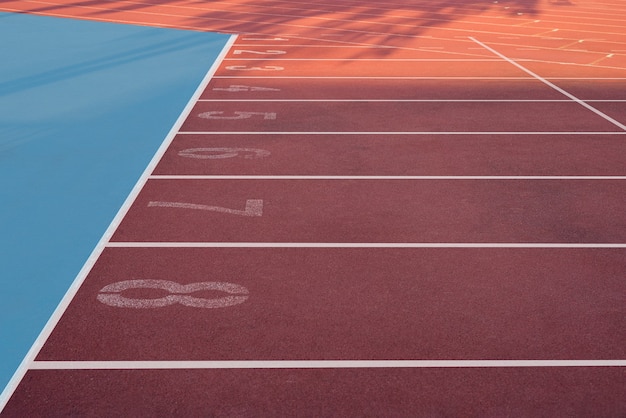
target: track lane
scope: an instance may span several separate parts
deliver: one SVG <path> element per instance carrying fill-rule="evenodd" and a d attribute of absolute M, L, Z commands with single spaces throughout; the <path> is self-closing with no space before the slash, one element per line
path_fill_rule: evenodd
<path fill-rule="evenodd" d="M 392 135 L 352 134 L 339 136 L 332 134 L 315 135 L 297 134 L 251 135 L 247 134 L 223 135 L 211 134 L 207 135 L 178 135 L 154 171 L 155 175 L 307 175 L 364 176 L 499 176 L 505 175 L 532 176 L 623 176 L 623 168 L 626 164 L 626 145 L 622 136 L 612 135 L 444 135 Z"/>
<path fill-rule="evenodd" d="M 331 369 L 309 370 L 288 369 L 278 370 L 98 370 L 32 371 L 26 376 L 31 389 L 20 388 L 6 415 L 37 414 L 39 405 L 31 398 L 45 398 L 60 410 L 86 414 L 95 409 L 109 416 L 132 415 L 205 415 L 207 405 L 215 405 L 212 411 L 217 417 L 250 414 L 273 415 L 289 415 L 296 410 L 303 415 L 333 415 L 352 416 L 375 415 L 418 416 L 426 413 L 471 416 L 496 416 L 521 414 L 557 416 L 619 416 L 624 410 L 624 399 L 613 387 L 624 382 L 623 372 L 616 368 L 545 368 L 431 369 L 425 370 L 405 369 L 335 370 Z M 68 389 L 63 392 L 56 390 L 60 385 Z"/>
<path fill-rule="evenodd" d="M 620 272 L 625 268 L 624 249 L 523 249 L 501 248 L 477 249 L 411 249 L 185 248 L 106 248 L 37 358 L 41 361 L 67 360 L 72 361 L 159 360 L 178 361 L 209 360 L 399 360 L 620 359 L 626 355 L 619 330 L 625 319 L 619 313 Z M 97 301 L 105 286 L 118 281 L 153 278 L 184 284 L 198 282 L 230 282 L 246 287 L 250 298 L 238 306 L 213 309 L 194 308 L 175 303 L 162 308 L 144 309 L 120 308 Z M 164 290 L 132 289 L 121 293 L 129 299 L 154 298 L 168 295 Z M 195 292 L 197 298 L 218 297 L 220 292 Z"/>

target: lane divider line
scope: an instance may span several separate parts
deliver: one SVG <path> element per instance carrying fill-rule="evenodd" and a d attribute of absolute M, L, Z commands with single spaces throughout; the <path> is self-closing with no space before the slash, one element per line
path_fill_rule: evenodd
<path fill-rule="evenodd" d="M 307 79 L 330 80 L 471 80 L 514 80 L 529 81 L 528 77 L 472 77 L 463 77 L 459 76 L 453 77 L 429 76 L 338 76 L 299 76 L 295 75 L 291 76 L 260 76 L 244 75 L 240 76 L 230 75 L 221 75 L 212 78 L 217 79 L 260 79 L 264 80 L 285 79 L 289 80 L 294 79 Z M 622 81 L 626 81 L 626 77 L 566 77 L 553 76 L 545 79 L 556 80 L 571 80 L 594 81 L 603 81 L 607 80 Z"/>
<path fill-rule="evenodd" d="M 492 48 L 481 42 L 473 37 L 468 38 L 506 61 L 540 81 L 584 107 L 616 126 L 625 131 L 626 131 L 626 125 L 614 119 L 582 100 L 559 87 L 513 60 L 509 58 Z"/>
<path fill-rule="evenodd" d="M 514 80 L 529 81 L 529 77 L 514 77 L 492 76 L 233 76 L 227 75 L 225 76 L 217 76 L 213 79 L 261 79 L 265 80 L 284 79 L 320 79 L 359 80 L 363 79 L 368 80 L 467 80 L 471 81 L 476 80 L 505 80 L 509 81 Z M 555 76 L 547 78 L 554 80 L 576 80 L 589 81 L 604 80 L 625 81 L 626 77 L 564 77 Z"/>
<path fill-rule="evenodd" d="M 0 395 L 0 411 L 3 410 L 13 393 L 27 372 L 31 367 L 36 357 L 74 297 L 98 258 L 106 247 L 108 242 L 144 186 L 150 175 L 173 140 L 176 134 L 193 108 L 196 102 L 208 85 L 237 38 L 234 34 L 227 42 L 215 61 L 208 71 L 157 151 L 105 232 L 85 263 L 82 268 L 26 355 L 6 387 Z"/>
<path fill-rule="evenodd" d="M 278 61 L 315 62 L 496 62 L 500 63 L 502 61 L 494 58 L 474 59 L 446 59 L 440 58 L 436 59 L 412 58 L 395 58 L 391 59 L 379 58 L 272 58 L 271 61 Z M 224 61 L 261 61 L 263 62 L 268 61 L 268 58 L 228 58 Z"/>
<path fill-rule="evenodd" d="M 179 131 L 178 135 L 625 135 L 626 132 L 618 131 L 548 131 L 550 132 L 540 131 L 521 132 L 515 131 L 347 131 L 343 132 L 329 131 L 230 131 Z"/>
<path fill-rule="evenodd" d="M 149 177 L 152 180 L 626 180 L 626 176 L 418 176 L 366 176 L 316 175 L 153 175 Z"/>
<path fill-rule="evenodd" d="M 483 76 L 485 77 L 477 76 L 248 76 L 234 76 L 226 75 L 224 76 L 216 76 L 215 79 L 262 79 L 266 80 L 283 79 L 305 79 L 358 80 L 363 79 L 372 80 L 521 80 L 528 81 L 529 77 L 521 77 Z"/>
<path fill-rule="evenodd" d="M 278 242 L 109 242 L 106 246 L 110 248 L 378 248 L 496 248 L 539 248 L 543 249 L 552 248 L 591 248 L 595 249 L 602 248 L 626 248 L 626 243 L 461 243 L 343 243 L 314 243 Z"/>
<path fill-rule="evenodd" d="M 354 103 L 358 102 L 371 103 L 420 103 L 424 102 L 431 103 L 522 103 L 571 103 L 571 100 L 563 99 L 201 99 L 197 102 L 217 102 L 221 103 L 228 102 L 310 102 L 343 102 Z M 592 99 L 585 102 L 598 102 L 607 103 L 626 102 L 626 99 L 617 99 L 613 100 L 607 99 Z"/>
<path fill-rule="evenodd" d="M 32 369 L 37 370 L 136 370 L 171 369 L 295 369 L 386 368 L 512 368 L 535 367 L 622 367 L 626 366 L 626 360 L 246 360 L 242 361 L 232 360 L 228 361 L 37 361 L 32 364 Z"/>

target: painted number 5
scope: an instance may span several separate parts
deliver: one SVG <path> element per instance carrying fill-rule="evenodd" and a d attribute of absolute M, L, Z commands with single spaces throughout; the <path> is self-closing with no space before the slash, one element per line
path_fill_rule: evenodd
<path fill-rule="evenodd" d="M 284 67 L 276 66 L 267 66 L 261 67 L 255 66 L 251 67 L 243 66 L 236 65 L 238 66 L 226 66 L 227 71 L 228 70 L 241 71 L 280 71 L 284 70 Z"/>
<path fill-rule="evenodd" d="M 153 308 L 159 308 L 178 304 L 189 307 L 200 308 L 221 308 L 240 304 L 247 300 L 249 292 L 245 287 L 236 284 L 221 282 L 200 282 L 183 285 L 172 281 L 146 279 L 148 280 L 131 280 L 117 282 L 106 286 L 101 289 L 97 297 L 98 301 L 106 305 L 122 308 L 134 308 L 138 309 Z M 170 294 L 159 298 L 132 298 L 123 296 L 122 292 L 137 289 L 157 289 Z M 191 296 L 191 294 L 200 291 L 215 291 L 227 293 L 227 296 L 215 298 L 204 298 Z"/>

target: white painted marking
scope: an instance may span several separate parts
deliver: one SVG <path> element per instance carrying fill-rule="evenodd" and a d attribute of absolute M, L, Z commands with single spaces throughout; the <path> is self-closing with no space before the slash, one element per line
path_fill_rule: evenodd
<path fill-rule="evenodd" d="M 343 58 L 345 59 L 334 58 L 273 58 L 272 61 L 279 61 L 283 62 L 287 61 L 314 62 L 501 62 L 501 60 L 490 58 L 473 59 L 459 58 L 449 58 L 445 59 L 441 58 L 391 58 L 387 59 L 381 58 Z M 267 61 L 267 58 L 229 58 L 224 61 L 243 61 L 247 62 L 252 61 Z M 421 50 L 443 49 L 443 47 L 423 47 L 419 49 Z M 484 50 L 481 48 L 475 48 L 477 49 Z"/>
<path fill-rule="evenodd" d="M 626 243 L 461 243 L 387 243 L 324 243 L 272 242 L 109 242 L 106 247 L 117 248 L 545 248 L 626 248 Z"/>
<path fill-rule="evenodd" d="M 239 210 L 216 206 L 189 203 L 177 202 L 155 201 L 150 201 L 147 207 L 175 208 L 180 209 L 201 210 L 206 211 L 210 211 L 241 216 L 254 217 L 261 217 L 263 213 L 263 200 L 257 199 L 248 199 L 244 210 Z"/>
<path fill-rule="evenodd" d="M 626 360 L 245 360 L 241 361 L 231 360 L 229 361 L 37 361 L 32 364 L 32 370 L 85 370 L 92 369 L 96 370 L 185 369 L 329 369 L 352 368 L 514 368 L 537 367 L 622 367 L 626 366 Z"/>
<path fill-rule="evenodd" d="M 214 79 L 262 79 L 266 80 L 285 79 L 312 79 L 345 80 L 431 80 L 528 80 L 528 77 L 512 77 L 490 76 L 479 77 L 477 76 L 273 76 L 269 77 L 265 76 L 215 76 Z M 587 77 L 582 79 L 599 79 L 595 78 Z M 479 50 L 484 50 L 484 48 L 473 48 Z"/>
<path fill-rule="evenodd" d="M 494 103 L 492 102 L 501 103 L 571 103 L 571 100 L 565 99 L 200 99 L 199 102 L 289 102 L 325 102 L 371 103 L 432 103 Z M 620 100 L 603 100 L 609 102 L 614 102 Z"/>
<path fill-rule="evenodd" d="M 268 66 L 258 67 L 238 66 L 227 66 L 224 68 L 228 70 L 239 71 L 280 71 L 284 70 L 284 67 L 278 66 Z"/>
<path fill-rule="evenodd" d="M 0 410 L 1 412 L 27 371 L 32 365 L 34 360 L 79 289 L 97 260 L 142 189 L 153 171 L 172 142 L 180 128 L 191 112 L 195 104 L 213 77 L 230 49 L 238 38 L 234 34 L 227 42 L 214 63 L 208 71 L 167 135 L 159 148 L 146 168 L 116 215 L 63 297 L 61 301 L 38 336 L 9 382 L 0 395 Z"/>
<path fill-rule="evenodd" d="M 616 126 L 625 131 L 626 131 L 626 126 L 585 102 L 540 76 L 513 60 L 507 57 L 490 47 L 470 36 L 470 39 L 518 68 L 557 91 L 584 107 Z"/>
<path fill-rule="evenodd" d="M 178 155 L 182 157 L 198 159 L 225 159 L 239 157 L 246 159 L 258 159 L 270 156 L 270 152 L 265 150 L 253 148 L 190 148 L 179 151 Z"/>
<path fill-rule="evenodd" d="M 130 280 L 117 282 L 103 287 L 97 296 L 97 300 L 106 305 L 119 308 L 131 308 L 135 309 L 160 308 L 179 304 L 187 307 L 202 308 L 219 308 L 228 307 L 242 303 L 248 299 L 248 290 L 244 287 L 236 284 L 223 282 L 203 282 L 184 284 L 166 280 L 142 279 L 144 280 Z M 158 298 L 130 298 L 123 296 L 122 292 L 132 289 L 156 289 L 166 291 L 169 295 Z M 215 291 L 224 292 L 234 296 L 227 296 L 216 298 L 200 298 L 189 295 L 199 291 Z"/>
<path fill-rule="evenodd" d="M 235 55 L 249 54 L 260 55 L 282 55 L 287 53 L 286 51 L 282 50 L 266 50 L 262 51 L 250 50 L 243 50 L 237 49 L 233 51 L 234 56 Z"/>
<path fill-rule="evenodd" d="M 250 37 L 245 37 L 247 38 L 242 38 L 242 40 L 247 41 L 287 41 L 290 39 L 278 37 L 256 37 L 258 38 Z"/>
<path fill-rule="evenodd" d="M 231 85 L 226 88 L 213 88 L 213 91 L 241 92 L 278 92 L 282 90 L 277 88 L 261 87 L 254 86 L 238 85 Z"/>
<path fill-rule="evenodd" d="M 155 180 L 529 180 L 558 180 L 562 181 L 573 180 L 626 180 L 626 176 L 430 176 L 426 175 L 422 176 L 406 176 L 408 175 L 396 176 L 391 175 L 385 176 L 347 176 L 325 175 L 154 175 L 149 178 Z"/>
<path fill-rule="evenodd" d="M 274 76 L 270 77 L 264 76 L 215 76 L 214 79 L 261 79 L 265 80 L 286 79 L 300 79 L 345 80 L 435 80 L 508 80 L 529 80 L 529 77 L 512 77 L 490 76 L 473 77 L 465 76 L 385 76 Z M 553 76 L 546 79 L 561 80 L 626 80 L 626 77 L 563 77 Z M 484 48 L 475 48 L 477 49 L 484 50 Z"/>
<path fill-rule="evenodd" d="M 254 116 L 263 116 L 263 120 L 276 120 L 277 114 L 273 112 L 259 112 L 237 111 L 233 112 L 234 116 L 224 116 L 224 111 L 209 111 L 198 114 L 198 117 L 206 119 L 215 120 L 240 120 L 252 118 Z"/>
<path fill-rule="evenodd" d="M 289 132 L 271 131 L 179 131 L 178 134 L 183 135 L 619 135 L 626 135 L 626 132 L 616 131 L 553 131 L 549 132 L 541 131 L 452 131 L 341 131 L 293 131 Z"/>

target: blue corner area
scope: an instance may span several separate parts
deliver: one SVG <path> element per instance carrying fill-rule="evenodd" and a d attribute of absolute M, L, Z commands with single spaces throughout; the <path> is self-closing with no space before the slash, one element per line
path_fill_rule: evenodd
<path fill-rule="evenodd" d="M 0 390 L 5 386 L 172 126 L 228 39 L 227 35 L 193 32 L 17 14 L 0 13 L 0 184 Z"/>

